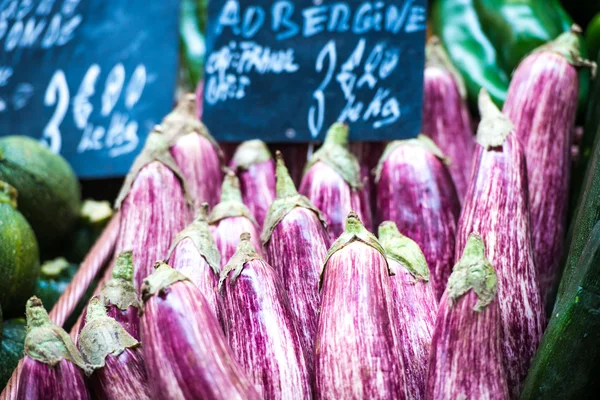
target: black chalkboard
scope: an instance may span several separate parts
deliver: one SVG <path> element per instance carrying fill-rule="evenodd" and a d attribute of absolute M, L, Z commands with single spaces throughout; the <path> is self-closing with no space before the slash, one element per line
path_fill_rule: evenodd
<path fill-rule="evenodd" d="M 360 1 L 225 0 L 209 0 L 203 119 L 218 140 L 235 141 L 258 137 L 266 141 L 306 141 L 321 140 L 329 125 L 336 121 L 347 121 L 351 128 L 351 138 L 355 140 L 376 141 L 416 136 L 421 128 L 425 29 L 426 25 L 426 0 Z"/>
<path fill-rule="evenodd" d="M 0 5 L 0 135 L 23 134 L 39 139 L 53 150 L 65 156 L 80 177 L 103 177 L 124 175 L 142 146 L 149 131 L 172 107 L 177 73 L 179 1 L 162 1 L 133 0 L 119 1 L 95 0 L 1 0 Z"/>

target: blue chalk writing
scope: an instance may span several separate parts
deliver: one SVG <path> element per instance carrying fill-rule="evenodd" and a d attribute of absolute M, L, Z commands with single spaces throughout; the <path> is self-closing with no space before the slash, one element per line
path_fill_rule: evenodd
<path fill-rule="evenodd" d="M 276 40 L 282 40 L 290 38 L 298 34 L 299 28 L 297 24 L 290 19 L 294 12 L 294 6 L 292 2 L 286 0 L 284 1 L 278 1 L 273 4 L 271 12 L 272 14 L 272 30 L 275 32 L 279 32 L 275 36 Z M 278 31 L 283 30 L 282 32 Z"/>

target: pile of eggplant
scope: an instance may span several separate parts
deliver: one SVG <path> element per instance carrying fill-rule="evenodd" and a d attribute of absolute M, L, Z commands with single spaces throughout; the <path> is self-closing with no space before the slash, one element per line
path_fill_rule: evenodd
<path fill-rule="evenodd" d="M 476 130 L 466 105 L 464 84 L 437 40 L 427 44 L 423 134 L 416 138 L 389 142 L 383 151 L 364 143 L 358 158 L 350 150 L 347 125 L 337 122 L 330 127 L 323 145 L 309 158 L 300 182 L 294 182 L 280 151 L 274 153 L 259 139 L 243 143 L 228 158 L 197 117 L 195 97 L 189 94 L 153 131 L 127 177 L 115 205 L 120 223 L 111 278 L 90 302 L 72 337 L 50 320 L 39 298 L 28 300 L 25 356 L 17 398 L 111 399 L 517 399 L 547 323 L 544 308 L 555 284 L 565 235 L 569 168 L 579 85 L 574 55 L 578 54 L 576 32 L 569 32 L 524 59 L 514 74 L 503 111 L 499 110 L 485 91 L 479 93 L 479 121 Z M 290 169 L 304 166 L 304 158 L 288 159 Z"/>

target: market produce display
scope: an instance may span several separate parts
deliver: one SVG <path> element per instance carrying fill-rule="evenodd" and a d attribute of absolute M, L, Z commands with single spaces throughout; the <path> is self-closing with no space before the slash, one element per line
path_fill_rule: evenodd
<path fill-rule="evenodd" d="M 381 143 L 347 141 L 353 123 L 333 121 L 322 144 L 265 143 L 258 138 L 240 143 L 217 143 L 200 118 L 197 94 L 182 94 L 174 107 L 150 133 L 113 204 L 81 198 L 79 183 L 66 161 L 30 139 L 10 135 L 0 140 L 0 384 L 6 387 L 0 399 L 426 399 L 597 399 L 600 363 L 600 86 L 586 48 L 597 54 L 599 23 L 590 12 L 585 36 L 557 0 L 432 0 L 431 37 L 426 47 L 422 133 L 415 138 Z M 206 2 L 192 0 L 182 2 L 182 55 L 187 82 L 202 91 L 203 18 L 197 12 L 206 8 Z M 573 133 L 580 122 L 584 127 L 580 144 Z M 589 77 L 593 78 L 589 100 L 586 96 Z M 69 315 L 59 315 L 68 299 Z M 585 118 L 576 110 L 587 107 Z"/>

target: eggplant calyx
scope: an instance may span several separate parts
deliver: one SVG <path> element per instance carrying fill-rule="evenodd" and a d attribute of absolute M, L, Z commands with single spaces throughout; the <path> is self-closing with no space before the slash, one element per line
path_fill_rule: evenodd
<path fill-rule="evenodd" d="M 232 158 L 232 165 L 237 170 L 247 170 L 254 165 L 272 160 L 273 158 L 265 142 L 259 139 L 245 141 L 238 146 Z"/>
<path fill-rule="evenodd" d="M 500 110 L 493 102 L 486 89 L 481 89 L 479 93 L 478 103 L 481 116 L 481 120 L 477 130 L 477 142 L 487 150 L 496 147 L 502 146 L 507 138 L 514 130 L 514 125 L 510 119 L 504 114 Z"/>
<path fill-rule="evenodd" d="M 117 356 L 127 349 L 136 347 L 141 344 L 134 338 L 114 319 L 108 316 L 104 305 L 98 298 L 94 297 L 90 301 L 87 308 L 86 321 L 85 325 L 80 334 L 78 340 L 78 345 L 82 355 L 92 370 L 99 369 L 105 366 L 105 360 L 108 355 Z"/>
<path fill-rule="evenodd" d="M 448 280 L 447 293 L 451 305 L 455 304 L 461 296 L 465 294 L 472 289 L 476 294 L 478 299 L 473 309 L 474 311 L 479 312 L 483 311 L 495 298 L 497 291 L 497 278 L 495 270 L 489 261 L 485 256 L 485 248 L 483 240 L 479 234 L 471 233 L 468 239 L 461 258 L 455 266 Z"/>
<path fill-rule="evenodd" d="M 144 279 L 140 292 L 141 292 L 142 301 L 145 302 L 154 295 L 159 295 L 165 292 L 172 284 L 182 281 L 192 282 L 187 277 L 164 262 L 157 262 L 155 265 L 155 269 L 153 273 Z"/>
<path fill-rule="evenodd" d="M 190 239 L 199 253 L 206 261 L 217 276 L 220 274 L 220 266 L 221 256 L 212 236 L 207 219 L 208 207 L 208 203 L 203 203 L 198 210 L 194 221 L 178 233 L 168 252 L 169 259 L 177 246 L 183 239 Z"/>
<path fill-rule="evenodd" d="M 231 217 L 245 217 L 251 221 L 254 225 L 258 227 L 258 224 L 250 211 L 243 202 L 242 197 L 239 180 L 233 171 L 228 170 L 225 177 L 222 185 L 221 200 L 214 208 L 209 218 L 209 224 L 213 225 L 219 222 L 220 220 Z"/>
<path fill-rule="evenodd" d="M 429 281 L 430 277 L 430 273 L 425 256 L 417 243 L 408 237 L 401 234 L 398 229 L 395 223 L 391 221 L 386 221 L 380 224 L 378 231 L 379 240 L 386 253 L 387 257 L 397 262 L 409 272 L 416 280 Z"/>
<path fill-rule="evenodd" d="M 384 250 L 377 238 L 365 228 L 357 214 L 353 211 L 350 211 L 346 219 L 345 230 L 331 246 L 323 263 L 320 279 L 320 287 L 321 287 L 327 264 L 331 256 L 353 242 L 358 241 L 363 243 L 375 249 L 383 256 L 390 276 L 394 275 L 394 272 L 391 270 Z"/>
<path fill-rule="evenodd" d="M 122 310 L 126 310 L 131 306 L 139 309 L 140 305 L 136 290 L 133 284 L 133 257 L 131 251 L 126 251 L 119 254 L 116 259 L 112 274 L 112 279 L 109 280 L 101 291 L 101 296 L 105 306 L 113 305 Z"/>
<path fill-rule="evenodd" d="M 28 301 L 26 306 L 27 334 L 24 345 L 24 351 L 25 355 L 35 360 L 53 367 L 63 360 L 68 360 L 76 365 L 87 373 L 90 373 L 90 368 L 85 362 L 69 335 L 60 327 L 51 321 L 48 314 L 39 298 L 33 296 Z"/>
<path fill-rule="evenodd" d="M 259 259 L 262 260 L 262 258 L 256 251 L 251 241 L 251 233 L 245 232 L 240 235 L 240 241 L 238 244 L 236 251 L 223 270 L 220 277 L 218 285 L 218 290 L 221 290 L 225 281 L 230 273 L 233 272 L 231 279 L 232 284 L 237 279 L 243 270 L 244 266 L 250 261 Z"/>

